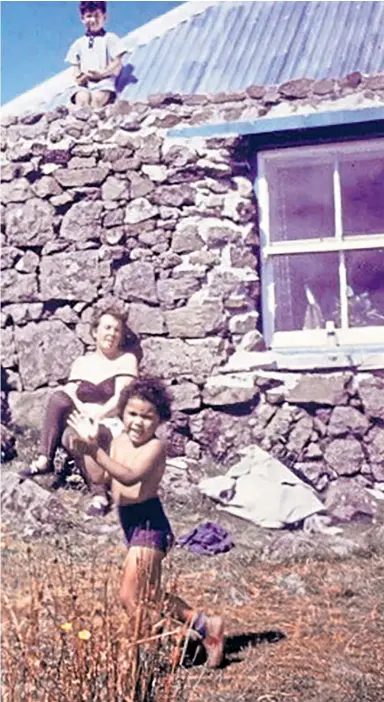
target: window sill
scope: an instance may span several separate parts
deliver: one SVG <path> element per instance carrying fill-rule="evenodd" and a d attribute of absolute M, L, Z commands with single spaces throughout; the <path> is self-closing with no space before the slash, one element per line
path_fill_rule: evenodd
<path fill-rule="evenodd" d="M 221 372 L 226 373 L 254 371 L 259 369 L 289 371 L 304 371 L 352 369 L 361 371 L 384 370 L 384 346 L 359 349 L 355 347 L 349 347 L 314 349 L 305 348 L 270 350 L 259 352 L 237 351 L 229 358 L 228 362 Z"/>

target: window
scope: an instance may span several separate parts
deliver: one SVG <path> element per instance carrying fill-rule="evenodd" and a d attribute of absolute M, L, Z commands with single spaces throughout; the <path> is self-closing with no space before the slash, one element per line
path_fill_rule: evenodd
<path fill-rule="evenodd" d="M 264 335 L 269 346 L 282 349 L 340 346 L 367 346 L 384 344 L 384 139 L 367 140 L 272 150 L 259 153 L 257 185 L 262 250 L 263 304 Z"/>

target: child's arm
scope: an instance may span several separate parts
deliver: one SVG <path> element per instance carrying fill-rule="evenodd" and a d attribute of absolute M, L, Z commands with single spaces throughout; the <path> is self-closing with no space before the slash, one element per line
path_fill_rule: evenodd
<path fill-rule="evenodd" d="M 151 441 L 141 449 L 139 456 L 131 459 L 130 465 L 122 464 L 109 457 L 107 453 L 97 444 L 97 425 L 86 417 L 82 416 L 77 412 L 73 412 L 68 420 L 68 425 L 74 429 L 80 438 L 80 441 L 76 443 L 76 451 L 89 455 L 113 478 L 125 486 L 132 486 L 139 482 L 144 478 L 158 465 L 160 460 L 165 460 L 165 446 L 158 440 Z"/>
<path fill-rule="evenodd" d="M 86 73 L 88 78 L 94 81 L 99 81 L 103 79 L 114 75 L 118 75 L 121 69 L 122 65 L 122 54 L 111 61 L 103 71 L 94 71 L 90 70 Z"/>

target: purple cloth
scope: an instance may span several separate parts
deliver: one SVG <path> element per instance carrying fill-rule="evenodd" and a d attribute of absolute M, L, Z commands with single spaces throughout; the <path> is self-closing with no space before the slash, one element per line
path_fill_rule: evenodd
<path fill-rule="evenodd" d="M 202 555 L 215 555 L 229 551 L 234 545 L 230 538 L 228 533 L 220 526 L 211 522 L 205 522 L 187 534 L 176 539 L 176 545 L 186 547 L 193 552 Z"/>

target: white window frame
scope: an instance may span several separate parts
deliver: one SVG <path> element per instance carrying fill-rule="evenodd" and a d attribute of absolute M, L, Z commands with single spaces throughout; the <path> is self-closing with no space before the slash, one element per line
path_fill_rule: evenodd
<path fill-rule="evenodd" d="M 378 144 L 383 149 L 384 139 L 377 138 L 369 140 L 356 140 L 349 142 L 334 142 L 327 144 L 281 148 L 272 150 L 260 151 L 257 156 L 257 174 L 255 188 L 258 202 L 261 255 L 263 334 L 268 347 L 276 350 L 305 349 L 329 349 L 331 345 L 341 348 L 384 348 L 384 326 L 348 327 L 347 289 L 347 278 L 344 252 L 356 250 L 384 249 L 384 225 L 382 234 L 357 234 L 343 239 L 340 177 L 337 156 L 340 152 L 347 153 L 361 152 L 377 153 Z M 334 155 L 333 189 L 334 195 L 334 237 L 294 240 L 272 243 L 270 235 L 270 205 L 266 164 L 272 160 L 285 159 L 289 153 L 296 159 L 315 156 L 318 151 Z M 317 253 L 322 252 L 340 252 L 339 267 L 341 325 L 330 338 L 330 328 L 292 331 L 275 331 L 275 289 L 273 275 L 273 257 L 284 254 Z"/>

